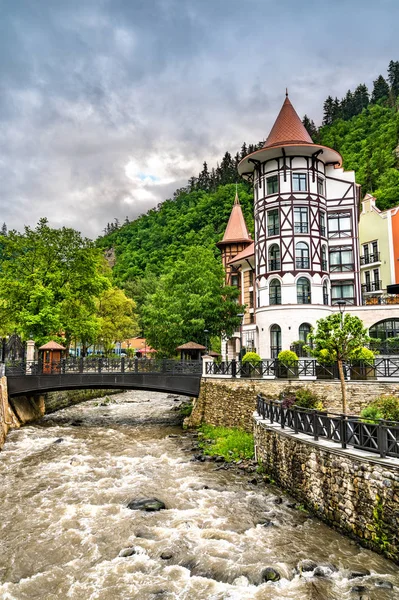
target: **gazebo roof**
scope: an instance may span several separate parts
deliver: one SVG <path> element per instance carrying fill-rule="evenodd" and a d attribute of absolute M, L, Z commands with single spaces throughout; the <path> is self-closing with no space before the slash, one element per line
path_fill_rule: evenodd
<path fill-rule="evenodd" d="M 206 347 L 197 343 L 190 341 L 176 348 L 177 351 L 186 350 L 206 350 Z"/>
<path fill-rule="evenodd" d="M 54 341 L 49 341 L 49 342 L 40 347 L 39 350 L 66 350 L 66 348 L 58 343 Z"/>

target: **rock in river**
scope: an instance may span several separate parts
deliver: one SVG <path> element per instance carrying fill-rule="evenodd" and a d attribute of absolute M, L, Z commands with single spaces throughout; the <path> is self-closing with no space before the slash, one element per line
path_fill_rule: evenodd
<path fill-rule="evenodd" d="M 263 582 L 265 582 L 270 581 L 275 582 L 279 581 L 281 577 L 279 572 L 275 569 L 271 567 L 266 567 L 262 572 L 261 577 Z"/>
<path fill-rule="evenodd" d="M 158 499 L 154 498 L 148 499 L 141 499 L 133 500 L 128 503 L 127 508 L 134 510 L 140 510 L 144 511 L 151 512 L 159 511 L 166 508 L 164 503 Z"/>

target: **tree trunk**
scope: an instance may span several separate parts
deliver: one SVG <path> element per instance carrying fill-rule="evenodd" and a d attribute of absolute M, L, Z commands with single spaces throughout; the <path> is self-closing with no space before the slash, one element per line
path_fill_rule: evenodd
<path fill-rule="evenodd" d="M 346 386 L 344 376 L 343 365 L 342 360 L 338 360 L 338 368 L 341 386 L 342 402 L 342 410 L 345 415 L 347 412 L 347 403 L 346 390 Z"/>

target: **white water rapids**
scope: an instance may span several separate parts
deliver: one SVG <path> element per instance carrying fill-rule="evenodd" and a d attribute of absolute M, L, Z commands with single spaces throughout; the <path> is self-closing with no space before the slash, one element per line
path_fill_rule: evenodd
<path fill-rule="evenodd" d="M 133 391 L 113 396 L 110 405 L 95 406 L 103 400 L 87 402 L 47 416 L 39 423 L 11 432 L 0 456 L 0 600 L 289 600 L 393 600 L 399 598 L 399 573 L 395 564 L 370 551 L 359 548 L 356 544 L 305 513 L 287 506 L 292 500 L 274 487 L 249 483 L 253 476 L 222 468 L 215 462 L 193 462 L 193 438 L 175 424 L 177 402 L 163 394 Z M 317 577 L 311 572 L 300 575 L 295 569 L 301 559 L 311 559 L 319 565 L 334 564 L 338 570 L 325 577 Z M 166 510 L 151 513 L 127 509 L 130 499 L 158 497 L 166 504 Z M 277 569 L 283 577 L 276 583 L 261 583 L 261 573 L 267 566 Z M 350 570 L 369 569 L 371 576 L 349 580 Z M 393 589 L 384 589 L 375 585 L 382 581 L 393 584 Z M 134 555 L 122 557 L 119 552 L 134 547 Z M 258 523 L 262 520 L 272 521 L 270 527 Z M 351 592 L 356 585 L 367 589 Z"/>

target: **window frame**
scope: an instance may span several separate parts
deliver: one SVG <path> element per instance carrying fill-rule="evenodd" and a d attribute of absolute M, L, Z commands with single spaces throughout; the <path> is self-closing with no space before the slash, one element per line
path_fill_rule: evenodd
<path fill-rule="evenodd" d="M 297 300 L 297 304 L 311 304 L 311 281 L 306 277 L 301 277 L 297 280 L 296 284 Z M 308 282 L 307 283 L 308 288 L 308 292 L 302 290 L 300 293 L 299 289 L 299 285 L 303 286 L 304 281 Z"/>
<path fill-rule="evenodd" d="M 295 192 L 307 192 L 308 190 L 308 180 L 307 173 L 299 172 L 297 173 L 292 173 L 292 191 Z M 302 184 L 304 182 L 305 186 L 306 187 L 302 188 Z"/>
<path fill-rule="evenodd" d="M 294 206 L 294 234 L 309 234 L 309 212 L 308 207 L 300 206 Z M 297 215 L 299 215 L 299 220 L 297 219 Z M 303 215 L 307 216 L 303 219 Z"/>
<path fill-rule="evenodd" d="M 266 191 L 267 195 L 278 194 L 279 190 L 279 179 L 278 175 L 273 175 L 266 177 Z M 272 189 L 273 190 L 269 191 L 269 184 L 271 185 Z"/>
<path fill-rule="evenodd" d="M 295 269 L 310 269 L 310 255 L 309 246 L 305 241 L 300 241 L 295 244 Z M 301 244 L 305 248 L 298 248 Z M 300 256 L 297 255 L 300 254 Z"/>
<path fill-rule="evenodd" d="M 268 253 L 268 263 L 269 271 L 279 271 L 281 268 L 281 254 L 279 245 L 276 243 L 274 243 L 269 246 Z M 272 256 L 272 255 L 271 251 L 275 248 L 277 248 L 278 252 L 278 256 Z"/>
<path fill-rule="evenodd" d="M 267 227 L 268 237 L 272 237 L 280 234 L 280 212 L 278 208 L 272 208 L 274 209 L 269 209 L 267 212 Z M 269 222 L 269 216 L 273 216 L 273 220 L 272 218 L 273 223 L 271 225 Z M 277 220 L 277 224 L 276 226 L 276 222 Z"/>
<path fill-rule="evenodd" d="M 269 288 L 269 305 L 272 306 L 281 305 L 281 282 L 278 278 L 274 278 L 270 281 Z M 272 288 L 274 292 L 274 297 L 272 302 Z"/>

